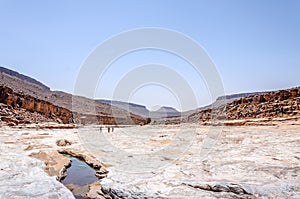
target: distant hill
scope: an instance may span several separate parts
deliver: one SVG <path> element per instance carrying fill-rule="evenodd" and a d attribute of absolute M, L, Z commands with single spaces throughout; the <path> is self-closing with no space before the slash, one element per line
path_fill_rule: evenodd
<path fill-rule="evenodd" d="M 161 107 L 157 110 L 155 111 L 151 111 L 150 114 L 151 118 L 165 118 L 170 117 L 177 116 L 181 115 L 181 112 L 177 111 L 176 109 L 172 107 L 163 106 Z"/>
<path fill-rule="evenodd" d="M 146 107 L 146 106 L 133 103 L 128 102 L 124 102 L 115 100 L 97 99 L 96 101 L 106 104 L 115 106 L 116 107 L 117 107 L 130 112 L 137 115 L 144 117 L 149 117 L 149 111 Z"/>
<path fill-rule="evenodd" d="M 179 115 L 181 113 L 174 108 L 172 107 L 163 106 L 158 109 L 159 110 L 153 111 L 149 111 L 146 107 L 146 106 L 128 102 L 124 102 L 120 101 L 112 100 L 99 99 L 96 101 L 100 102 L 115 106 L 130 112 L 137 115 L 141 116 L 145 118 L 149 117 L 154 119 L 158 119 L 172 116 Z"/>
<path fill-rule="evenodd" d="M 12 70 L 5 68 L 1 66 L 0 67 L 0 73 L 4 73 L 11 76 L 11 77 L 15 77 L 19 79 L 27 82 L 30 83 L 34 84 L 41 87 L 42 88 L 48 90 L 49 90 L 51 89 L 42 83 L 30 77 L 24 75 Z"/>

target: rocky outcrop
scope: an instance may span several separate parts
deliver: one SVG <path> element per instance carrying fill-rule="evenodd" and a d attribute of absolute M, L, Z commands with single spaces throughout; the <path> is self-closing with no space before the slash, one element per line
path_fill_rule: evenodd
<path fill-rule="evenodd" d="M 0 111 L 1 121 L 2 121 L 12 126 L 20 124 L 24 124 L 44 122 L 56 122 L 65 124 L 69 124 L 74 122 L 77 124 L 109 124 L 113 125 L 120 124 L 145 124 L 145 119 L 141 117 L 134 115 L 130 113 L 118 113 L 114 115 L 99 111 L 97 111 L 97 115 L 92 114 L 74 113 L 65 108 L 57 106 L 47 101 L 42 100 L 31 96 L 15 92 L 11 88 L 3 86 L 0 86 L 0 99 L 1 113 Z"/>
<path fill-rule="evenodd" d="M 60 91 L 51 91 L 49 88 L 38 81 L 14 71 L 1 67 L 0 68 L 0 87 L 5 89 L 0 93 L 4 93 L 4 95 L 13 93 L 12 95 L 6 96 L 5 95 L 2 103 L 11 106 L 15 110 L 25 110 L 29 113 L 38 113 L 45 119 L 41 120 L 37 120 L 37 122 L 43 122 L 47 120 L 62 123 L 67 123 L 74 122 L 77 124 L 144 124 L 145 120 L 141 117 L 128 112 L 128 110 L 124 110 L 105 103 L 100 102 L 95 100 L 80 96 L 76 96 Z M 31 123 L 35 123 L 36 119 L 32 118 L 32 122 L 28 122 Z M 13 125 L 14 122 L 9 122 Z M 75 116 L 77 118 L 73 120 Z M 20 123 L 24 123 L 21 120 Z"/>
<path fill-rule="evenodd" d="M 213 117 L 214 119 L 231 120 L 251 119 L 262 118 L 284 118 L 291 117 L 300 116 L 300 87 L 284 90 L 270 92 L 266 92 L 261 94 L 257 94 L 239 99 L 232 102 L 226 105 L 219 106 L 218 108 L 214 109 L 209 108 L 201 111 L 196 112 L 181 120 L 181 122 L 197 122 L 204 123 L 210 121 Z M 174 122 L 178 122 L 179 118 L 174 118 Z M 173 123 L 170 119 L 169 123 Z"/>
<path fill-rule="evenodd" d="M 300 115 L 300 86 L 299 88 L 295 88 L 287 90 L 284 90 L 257 95 L 240 99 L 233 102 L 227 106 L 227 119 L 254 118 L 274 117 L 291 116 Z"/>
<path fill-rule="evenodd" d="M 21 124 L 41 123 L 43 123 L 47 122 L 47 123 L 51 122 L 55 122 L 56 121 L 52 118 L 48 118 L 43 115 L 39 114 L 40 113 L 26 111 L 25 109 L 15 109 L 12 107 L 8 105 L 1 103 L 0 104 L 0 122 L 2 127 L 2 125 L 4 126 L 8 125 L 9 126 L 15 126 Z"/>
<path fill-rule="evenodd" d="M 57 140 L 56 143 L 57 146 L 68 146 L 72 144 L 71 142 L 65 139 L 59 139 L 61 140 Z"/>
<path fill-rule="evenodd" d="M 51 118 L 55 120 L 57 122 L 66 124 L 74 122 L 73 121 L 73 116 L 72 112 L 64 108 L 56 106 L 49 102 L 38 99 L 31 96 L 18 93 L 15 92 L 11 89 L 7 87 L 1 86 L 0 87 L 0 102 L 9 106 L 13 108 L 11 109 L 17 110 L 24 109 L 32 113 L 38 113 L 46 117 L 47 118 Z M 5 117 L 1 117 L 1 120 L 4 121 L 6 120 Z M 30 120 L 29 123 L 31 123 Z"/>
<path fill-rule="evenodd" d="M 71 164 L 71 160 L 65 157 L 61 154 L 54 150 L 49 152 L 41 151 L 34 153 L 30 154 L 30 157 L 33 157 L 38 159 L 44 161 L 46 168 L 45 166 L 45 170 L 49 175 L 50 176 L 56 176 L 56 177 L 58 181 L 62 181 L 66 176 L 66 170 Z"/>
<path fill-rule="evenodd" d="M 198 184 L 182 183 L 182 185 L 184 185 L 189 186 L 193 188 L 207 191 L 218 192 L 226 192 L 236 194 L 240 197 L 239 198 L 254 198 L 256 197 L 252 196 L 251 190 L 247 187 L 243 187 L 242 185 L 233 183 L 212 183 L 202 184 Z"/>
<path fill-rule="evenodd" d="M 81 186 L 80 185 L 72 184 L 67 184 L 66 187 L 77 197 L 91 199 L 113 199 L 109 196 L 104 194 L 101 190 L 101 186 L 99 181 L 94 182 L 94 183 Z"/>

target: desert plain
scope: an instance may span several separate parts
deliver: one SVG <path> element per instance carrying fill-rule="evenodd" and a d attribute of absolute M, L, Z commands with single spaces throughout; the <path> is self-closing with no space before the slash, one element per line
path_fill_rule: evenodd
<path fill-rule="evenodd" d="M 26 125 L 15 127 L 2 127 L 0 131 L 0 198 L 74 198 L 74 194 L 78 198 L 300 198 L 300 121 L 296 119 L 279 121 L 271 121 L 255 125 L 243 126 L 203 126 L 194 124 L 130 126 L 114 129 L 114 132 L 108 132 L 104 126 L 101 132 L 98 125 L 84 126 L 73 128 L 62 128 L 53 124 L 52 128 L 47 128 L 42 125 Z M 61 153 L 66 153 L 82 159 L 96 168 L 99 180 L 91 184 L 81 187 L 77 185 L 64 186 L 60 181 L 66 176 L 66 170 L 73 164 Z"/>

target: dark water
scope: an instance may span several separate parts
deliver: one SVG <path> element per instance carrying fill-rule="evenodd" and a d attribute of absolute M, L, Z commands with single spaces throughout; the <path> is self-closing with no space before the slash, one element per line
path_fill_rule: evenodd
<path fill-rule="evenodd" d="M 84 197 L 80 196 L 74 195 L 75 199 L 86 199 Z"/>
<path fill-rule="evenodd" d="M 90 184 L 98 180 L 98 179 L 95 175 L 96 173 L 94 169 L 93 169 L 88 165 L 84 162 L 76 158 L 69 156 L 65 156 L 72 160 L 71 166 L 67 169 L 67 174 L 66 178 L 61 182 L 64 184 L 76 184 L 82 186 L 88 184 Z"/>

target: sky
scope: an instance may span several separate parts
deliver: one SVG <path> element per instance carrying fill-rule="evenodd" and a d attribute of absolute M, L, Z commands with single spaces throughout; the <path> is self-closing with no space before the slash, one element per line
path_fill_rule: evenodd
<path fill-rule="evenodd" d="M 300 1 L 296 0 L 209 0 L 205 1 L 197 0 L 150 0 L 112 1 L 96 0 L 98 1 L 48 0 L 41 1 L 35 0 L 18 1 L 14 0 L 0 0 L 0 65 L 32 77 L 47 85 L 53 90 L 60 90 L 73 93 L 80 70 L 85 61 L 94 50 L 105 41 L 115 35 L 137 28 L 154 27 L 176 31 L 194 40 L 202 47 L 213 62 L 221 78 L 226 94 L 257 91 L 275 90 L 293 87 L 300 85 Z M 119 58 L 109 66 L 104 75 L 99 78 L 94 98 L 114 99 L 116 87 L 126 75 L 140 66 L 151 63 L 164 64 L 182 76 L 194 92 L 197 105 L 188 102 L 181 102 L 171 88 L 161 84 L 155 84 L 141 85 L 129 94 L 130 99 L 122 99 L 145 105 L 150 109 L 159 105 L 173 106 L 178 109 L 190 109 L 209 104 L 214 100 L 208 87 L 205 78 L 195 72 L 192 65 L 181 58 L 171 53 L 157 50 L 146 49 L 127 54 Z M 181 103 L 192 104 L 183 107 Z"/>

